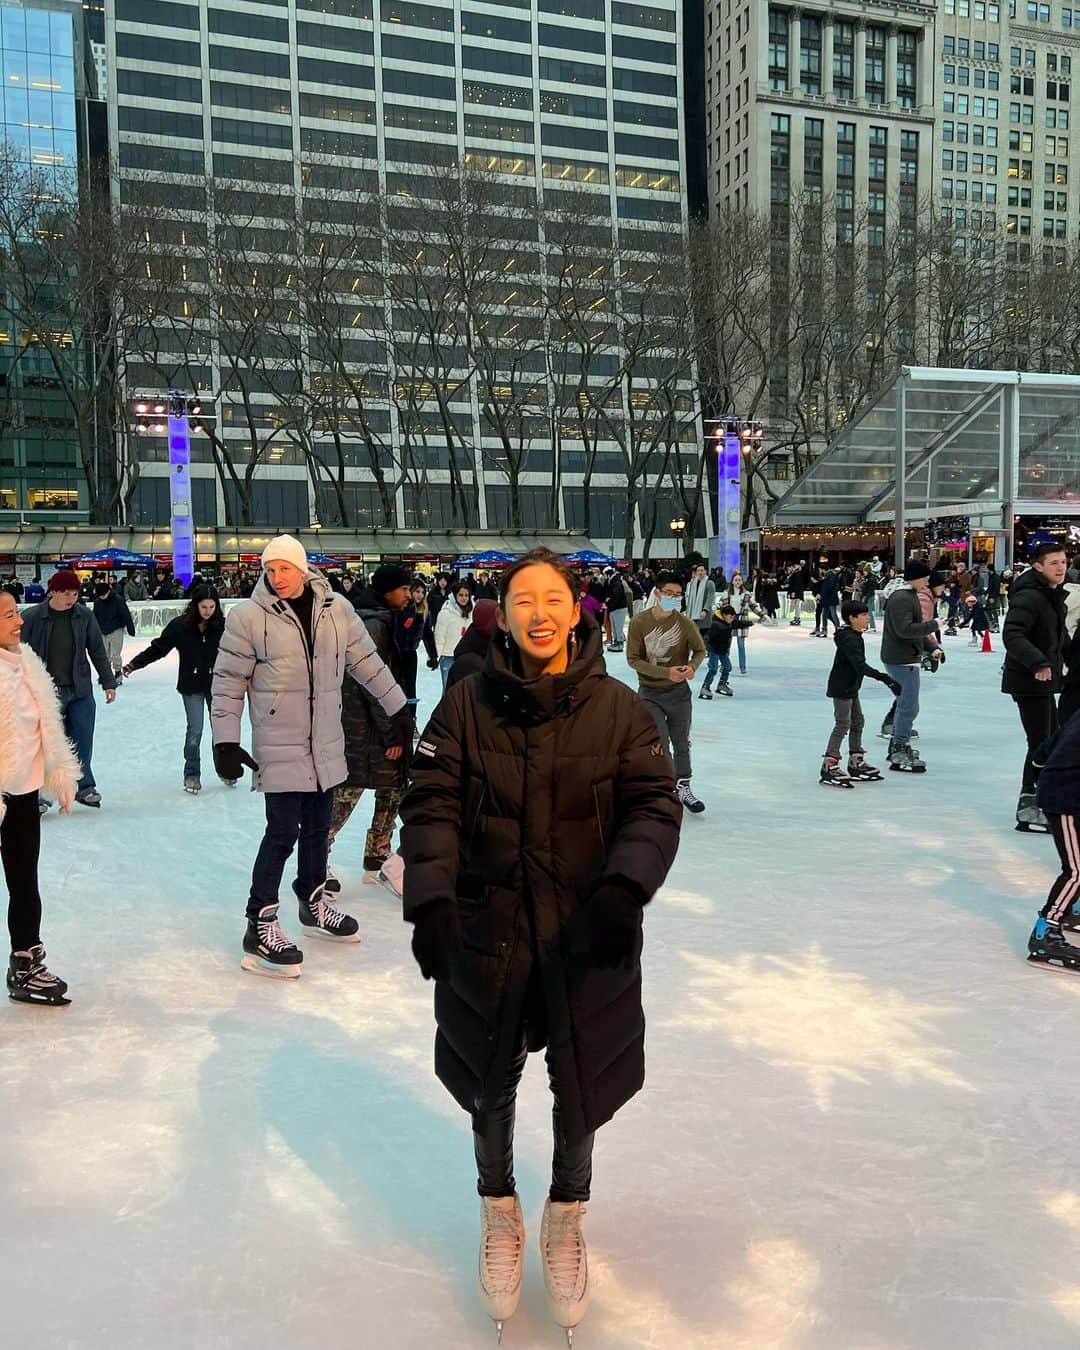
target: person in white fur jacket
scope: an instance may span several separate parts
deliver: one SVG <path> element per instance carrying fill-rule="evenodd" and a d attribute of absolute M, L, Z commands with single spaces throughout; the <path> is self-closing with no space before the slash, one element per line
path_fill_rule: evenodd
<path fill-rule="evenodd" d="M 60 1005 L 69 1003 L 66 984 L 47 969 L 40 937 L 41 902 L 37 876 L 40 839 L 39 790 L 44 788 L 66 814 L 72 807 L 81 770 L 75 752 L 65 735 L 55 686 L 42 661 L 27 647 L 20 645 L 22 620 L 13 596 L 0 592 L 0 854 L 9 894 L 8 923 L 12 949 L 7 975 L 8 996 L 20 1002 Z"/>

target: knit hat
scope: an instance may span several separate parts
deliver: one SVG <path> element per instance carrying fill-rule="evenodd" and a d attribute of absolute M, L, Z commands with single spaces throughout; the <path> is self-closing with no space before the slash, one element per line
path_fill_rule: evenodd
<path fill-rule="evenodd" d="M 295 567 L 306 575 L 309 569 L 307 554 L 299 540 L 290 535 L 282 534 L 271 540 L 264 549 L 261 556 L 261 563 L 264 569 L 271 561 L 284 561 Z"/>
<path fill-rule="evenodd" d="M 404 586 L 409 586 L 411 581 L 411 575 L 401 564 L 389 563 L 379 566 L 374 572 L 371 585 L 376 594 L 383 596 L 394 590 Z"/>
<path fill-rule="evenodd" d="M 484 599 L 480 599 L 474 604 L 472 615 L 472 624 L 482 636 L 489 639 L 493 636 L 496 627 L 497 605 L 495 601 Z"/>
<path fill-rule="evenodd" d="M 923 578 L 927 578 L 931 576 L 931 568 L 924 562 L 916 560 L 911 560 L 905 566 L 903 576 L 904 581 L 910 581 Z"/>
<path fill-rule="evenodd" d="M 47 589 L 52 593 L 70 591 L 80 592 L 81 584 L 76 573 L 68 568 L 55 572 L 49 581 Z"/>
<path fill-rule="evenodd" d="M 939 570 L 935 570 L 930 573 L 929 582 L 929 587 L 932 589 L 946 585 L 948 580 L 947 575 L 943 572 Z"/>

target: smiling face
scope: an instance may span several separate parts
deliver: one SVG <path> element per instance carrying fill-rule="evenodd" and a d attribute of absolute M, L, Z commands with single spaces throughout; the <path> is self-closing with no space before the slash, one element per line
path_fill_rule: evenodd
<path fill-rule="evenodd" d="M 22 625 L 22 620 L 14 597 L 6 592 L 0 592 L 0 648 L 8 650 L 16 650 L 19 644 Z"/>
<path fill-rule="evenodd" d="M 568 663 L 568 643 L 571 630 L 580 620 L 580 607 L 565 578 L 549 564 L 539 562 L 523 568 L 512 577 L 506 596 L 498 611 L 498 626 L 509 634 L 519 651 L 527 675 L 554 674 L 564 671 Z"/>

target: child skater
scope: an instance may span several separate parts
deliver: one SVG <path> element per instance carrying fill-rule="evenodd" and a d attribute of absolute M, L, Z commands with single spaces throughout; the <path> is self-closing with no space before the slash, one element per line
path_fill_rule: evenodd
<path fill-rule="evenodd" d="M 854 787 L 854 780 L 882 781 L 880 771 L 865 762 L 862 741 L 864 722 L 859 695 L 863 679 L 868 676 L 887 685 L 896 696 L 900 693 L 900 686 L 886 674 L 866 664 L 863 634 L 869 623 L 868 606 L 861 601 L 848 601 L 841 608 L 842 625 L 834 635 L 836 651 L 825 694 L 833 700 L 834 724 L 821 767 L 820 781 L 822 785 L 845 788 Z M 846 773 L 840 768 L 840 753 L 845 736 L 849 736 L 848 768 Z"/>
<path fill-rule="evenodd" d="M 981 645 L 984 633 L 989 631 L 990 623 L 988 612 L 982 598 L 973 593 L 969 593 L 964 599 L 971 631 L 970 646 L 977 646 Z"/>

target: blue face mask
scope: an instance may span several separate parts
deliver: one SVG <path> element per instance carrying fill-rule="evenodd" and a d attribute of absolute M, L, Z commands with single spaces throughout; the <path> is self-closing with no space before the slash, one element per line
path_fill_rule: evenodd
<path fill-rule="evenodd" d="M 681 597 L 667 596 L 661 596 L 659 599 L 659 606 L 663 611 L 668 612 L 678 611 L 681 607 L 682 602 Z"/>

